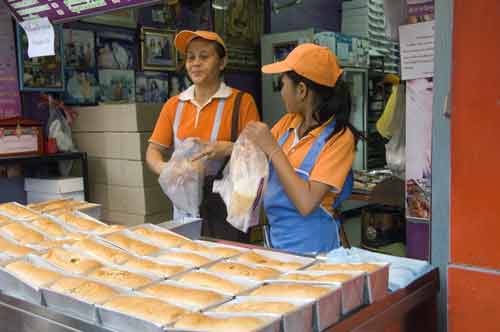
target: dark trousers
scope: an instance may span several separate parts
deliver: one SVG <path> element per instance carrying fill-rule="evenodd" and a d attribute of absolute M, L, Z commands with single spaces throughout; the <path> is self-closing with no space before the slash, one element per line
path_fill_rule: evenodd
<path fill-rule="evenodd" d="M 249 242 L 249 233 L 243 233 L 226 221 L 227 217 L 227 210 L 224 202 L 218 193 L 213 193 L 212 190 L 214 177 L 206 177 L 204 182 L 203 193 L 203 200 L 200 207 L 200 215 L 203 220 L 202 235 L 205 236 L 214 238 L 247 243 Z"/>

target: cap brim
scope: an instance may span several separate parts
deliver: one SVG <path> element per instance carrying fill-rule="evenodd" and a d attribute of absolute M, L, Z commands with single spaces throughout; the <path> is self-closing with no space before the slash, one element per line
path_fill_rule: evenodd
<path fill-rule="evenodd" d="M 177 50 L 183 54 L 185 54 L 188 45 L 194 38 L 199 37 L 199 35 L 192 31 L 187 30 L 183 30 L 176 35 L 174 42 L 174 44 Z"/>
<path fill-rule="evenodd" d="M 284 61 L 280 61 L 278 62 L 262 66 L 261 70 L 262 70 L 263 73 L 268 74 L 275 74 L 287 72 L 292 70 L 292 68 Z"/>

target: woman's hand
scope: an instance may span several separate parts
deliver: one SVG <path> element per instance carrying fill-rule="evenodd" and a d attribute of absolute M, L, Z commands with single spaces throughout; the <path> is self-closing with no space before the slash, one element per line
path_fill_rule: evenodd
<path fill-rule="evenodd" d="M 196 155 L 192 158 L 192 162 L 203 158 L 210 159 L 221 160 L 230 155 L 232 151 L 233 143 L 228 141 L 218 141 L 211 143 L 200 153 Z"/>
<path fill-rule="evenodd" d="M 247 124 L 244 130 L 245 135 L 264 152 L 268 156 L 279 147 L 278 143 L 272 134 L 269 128 L 266 123 L 260 122 L 251 122 Z"/>

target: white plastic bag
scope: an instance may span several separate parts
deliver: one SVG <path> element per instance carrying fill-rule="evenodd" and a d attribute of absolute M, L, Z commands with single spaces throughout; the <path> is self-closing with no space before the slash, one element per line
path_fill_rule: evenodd
<path fill-rule="evenodd" d="M 230 160 L 224 171 L 224 175 L 222 180 L 214 182 L 213 191 L 220 194 L 224 201 L 227 207 L 227 221 L 236 228 L 246 233 L 249 227 L 259 224 L 259 213 L 262 196 L 266 186 L 269 173 L 269 167 L 266 155 L 246 137 L 244 132 L 238 139 L 234 145 Z"/>
<path fill-rule="evenodd" d="M 179 212 L 177 216 L 199 217 L 199 207 L 201 203 L 203 194 L 203 184 L 205 169 L 204 161 L 200 160 L 194 161 L 190 159 L 203 151 L 205 144 L 196 138 L 189 138 L 176 145 L 174 153 L 161 172 L 159 179 L 159 183 L 162 189 L 172 202 L 174 206 Z"/>

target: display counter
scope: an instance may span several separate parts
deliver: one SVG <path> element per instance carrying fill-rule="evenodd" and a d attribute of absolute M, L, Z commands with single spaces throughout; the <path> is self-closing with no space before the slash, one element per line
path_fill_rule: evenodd
<path fill-rule="evenodd" d="M 341 321 L 326 329 L 327 332 L 398 331 L 422 331 L 431 332 L 437 330 L 437 315 L 436 300 L 439 287 L 439 278 L 438 269 L 433 269 L 406 287 L 388 295 L 383 299 L 370 305 L 365 306 L 343 318 Z M 2 294 L 0 294 L 0 318 L 3 332 L 22 332 L 49 331 L 53 332 L 72 331 L 105 332 L 110 330 L 64 315 L 44 307 Z"/>

